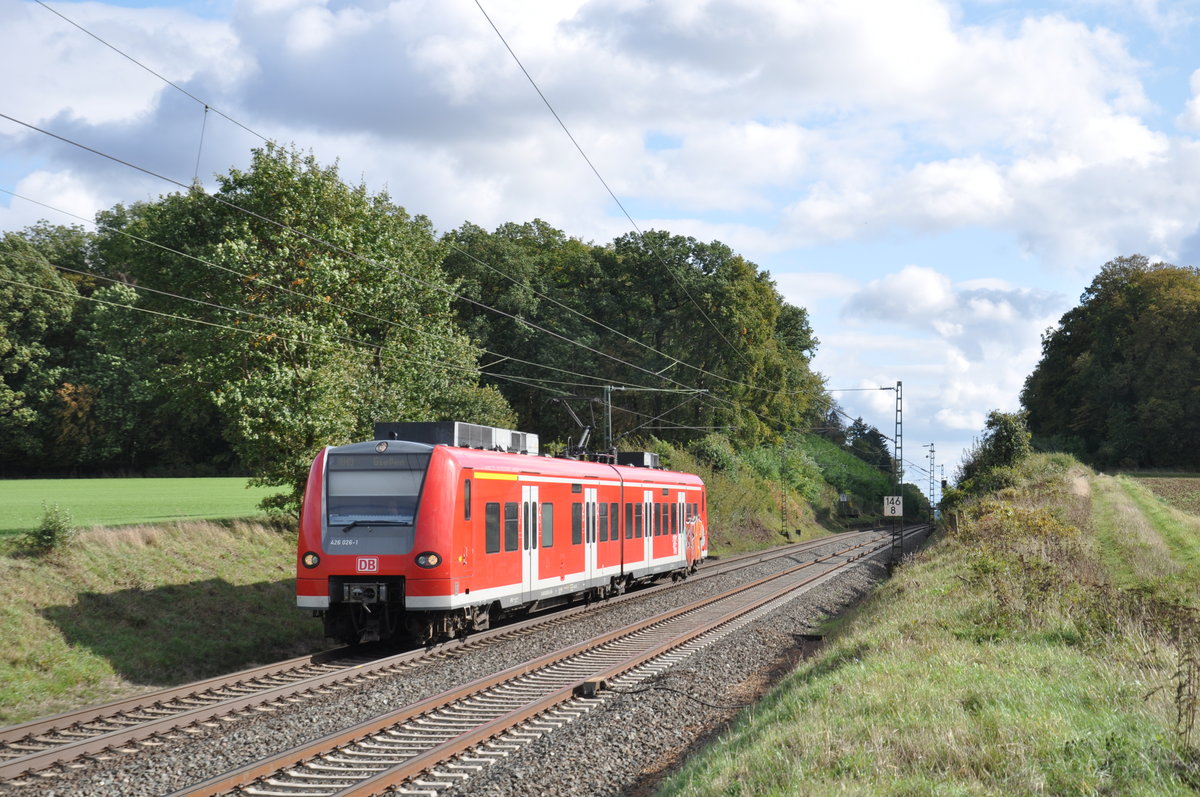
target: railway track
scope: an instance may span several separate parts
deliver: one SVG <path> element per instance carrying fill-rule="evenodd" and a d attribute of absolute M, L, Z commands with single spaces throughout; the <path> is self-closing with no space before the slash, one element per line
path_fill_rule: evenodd
<path fill-rule="evenodd" d="M 574 621 L 582 613 L 600 611 L 602 607 L 626 600 L 636 600 L 670 585 L 641 590 L 598 604 L 534 618 L 432 648 L 379 657 L 365 656 L 343 650 L 292 660 L 97 707 L 69 713 L 0 730 L 0 783 L 13 781 L 84 758 L 134 752 L 143 744 L 154 744 L 154 737 L 212 720 L 275 705 L 303 700 L 304 696 L 395 673 L 439 659 L 449 659 L 476 648 L 529 633 L 548 624 Z M 872 531 L 850 533 L 729 559 L 709 562 L 694 579 L 711 577 L 778 558 L 803 555 L 808 551 L 837 542 L 857 543 L 880 533 Z"/>
<path fill-rule="evenodd" d="M 190 788 L 175 793 L 172 797 L 211 797 L 230 793 L 258 797 L 363 797 L 388 791 L 429 794 L 462 785 L 471 775 L 537 737 L 583 715 L 614 685 L 625 692 L 681 659 L 794 598 L 797 593 L 828 580 L 861 558 L 888 553 L 891 541 L 873 538 L 661 615 L 541 657 Z"/>

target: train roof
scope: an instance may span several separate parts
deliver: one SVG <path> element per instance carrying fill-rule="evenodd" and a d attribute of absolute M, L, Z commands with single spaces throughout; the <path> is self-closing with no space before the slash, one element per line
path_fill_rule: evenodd
<path fill-rule="evenodd" d="M 515 454 L 445 446 L 440 446 L 460 467 L 492 470 L 508 473 L 531 473 L 570 478 L 591 479 L 612 478 L 615 474 L 625 481 L 652 483 L 685 483 L 699 486 L 704 483 L 697 475 L 683 472 L 552 457 Z"/>
<path fill-rule="evenodd" d="M 504 473 L 527 473 L 585 480 L 619 477 L 622 481 L 658 484 L 686 484 L 702 486 L 703 482 L 697 475 L 683 472 L 627 465 L 600 463 L 541 455 L 521 454 L 401 440 L 373 440 L 329 447 L 329 455 L 347 455 L 388 457 L 402 455 L 431 455 L 439 449 L 460 468 L 491 470 Z M 373 467 L 389 467 L 384 460 L 375 460 Z"/>

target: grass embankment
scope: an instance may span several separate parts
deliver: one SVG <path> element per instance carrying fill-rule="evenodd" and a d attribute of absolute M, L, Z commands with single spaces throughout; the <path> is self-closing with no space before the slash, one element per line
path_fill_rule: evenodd
<path fill-rule="evenodd" d="M 257 503 L 280 490 L 273 487 L 247 487 L 247 478 L 130 478 L 126 479 L 48 479 L 0 480 L 0 536 L 26 531 L 39 525 L 45 506 L 57 505 L 70 513 L 74 523 L 81 526 L 104 526 L 138 523 L 161 523 L 182 520 L 249 518 L 262 515 Z"/>
<path fill-rule="evenodd" d="M 831 629 L 828 643 L 701 756 L 695 757 L 662 788 L 664 794 L 1144 794 L 1195 794 L 1200 787 L 1200 728 L 1195 728 L 1200 652 L 1194 615 L 1177 601 L 1181 582 L 1155 580 L 1152 569 L 1115 567 L 1120 558 L 1105 552 L 1122 524 L 1104 516 L 1141 511 L 1122 485 L 1092 479 L 1068 458 L 1040 456 L 1024 463 L 1022 485 L 974 506 L 928 550 L 904 566 L 846 621 Z M 1154 553 L 1187 568 L 1165 539 Z"/>
<path fill-rule="evenodd" d="M 816 537 L 872 521 L 874 516 L 840 517 L 839 493 L 852 495 L 856 506 L 871 505 L 882 511 L 882 494 L 890 490 L 888 477 L 837 446 L 813 435 L 799 435 L 793 442 L 737 452 L 724 437 L 712 434 L 684 450 L 654 439 L 640 445 L 658 453 L 665 468 L 698 474 L 705 482 L 708 499 L 708 517 L 711 536 L 710 552 L 716 555 L 731 555 Z"/>
<path fill-rule="evenodd" d="M 165 526 L 84 530 L 58 550 L 39 557 L 22 551 L 15 539 L 5 540 L 0 551 L 0 634 L 6 642 L 0 652 L 0 726 L 130 694 L 182 683 L 309 652 L 323 645 L 320 622 L 295 608 L 293 573 L 296 535 L 255 523 L 235 523 L 228 527 L 198 522 Z"/>

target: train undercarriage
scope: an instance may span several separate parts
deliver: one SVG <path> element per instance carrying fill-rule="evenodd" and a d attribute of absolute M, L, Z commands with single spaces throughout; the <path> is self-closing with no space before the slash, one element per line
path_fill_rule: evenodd
<path fill-rule="evenodd" d="M 405 609 L 403 579 L 364 582 L 334 579 L 331 584 L 331 604 L 328 610 L 316 612 L 324 619 L 325 636 L 349 644 L 396 640 L 415 645 L 430 645 L 489 629 L 494 622 L 513 617 L 530 615 L 571 604 L 596 602 L 623 594 L 632 587 L 652 584 L 669 578 L 673 581 L 682 580 L 696 570 L 696 563 L 687 567 L 655 574 L 638 579 L 630 575 L 614 576 L 608 585 L 588 588 L 578 592 L 536 601 L 505 609 L 498 603 L 484 604 L 451 610 L 409 611 Z"/>

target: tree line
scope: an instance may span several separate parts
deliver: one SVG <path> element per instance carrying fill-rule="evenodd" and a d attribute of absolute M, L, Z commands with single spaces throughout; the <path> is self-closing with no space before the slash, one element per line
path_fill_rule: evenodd
<path fill-rule="evenodd" d="M 1153 262 L 1138 254 L 1107 262 L 1081 296 L 1080 304 L 1063 315 L 1057 326 L 1043 335 L 1041 360 L 1027 379 L 1021 397 L 1036 448 L 1069 452 L 1097 468 L 1200 468 L 1200 269 Z"/>
<path fill-rule="evenodd" d="M 540 432 L 550 446 L 579 432 L 565 404 L 585 423 L 601 427 L 600 386 L 614 385 L 613 432 L 622 441 L 645 435 L 685 443 L 716 431 L 747 447 L 778 441 L 785 432 L 821 426 L 831 403 L 810 363 L 818 344 L 805 311 L 784 301 L 766 273 L 725 246 L 658 231 L 632 233 L 602 244 L 581 241 L 540 221 L 503 225 L 491 233 L 470 223 L 439 237 L 426 217 L 411 215 L 385 195 L 342 183 L 337 171 L 291 149 L 270 145 L 255 151 L 249 167 L 220 176 L 214 194 L 193 190 L 103 211 L 94 232 L 42 223 L 0 238 L 0 445 L 0 476 L 247 473 L 263 484 L 287 487 L 277 506 L 294 510 L 312 456 L 320 447 L 369 437 L 376 420 L 461 420 Z M 865 424 L 846 444 L 871 436 Z"/>

